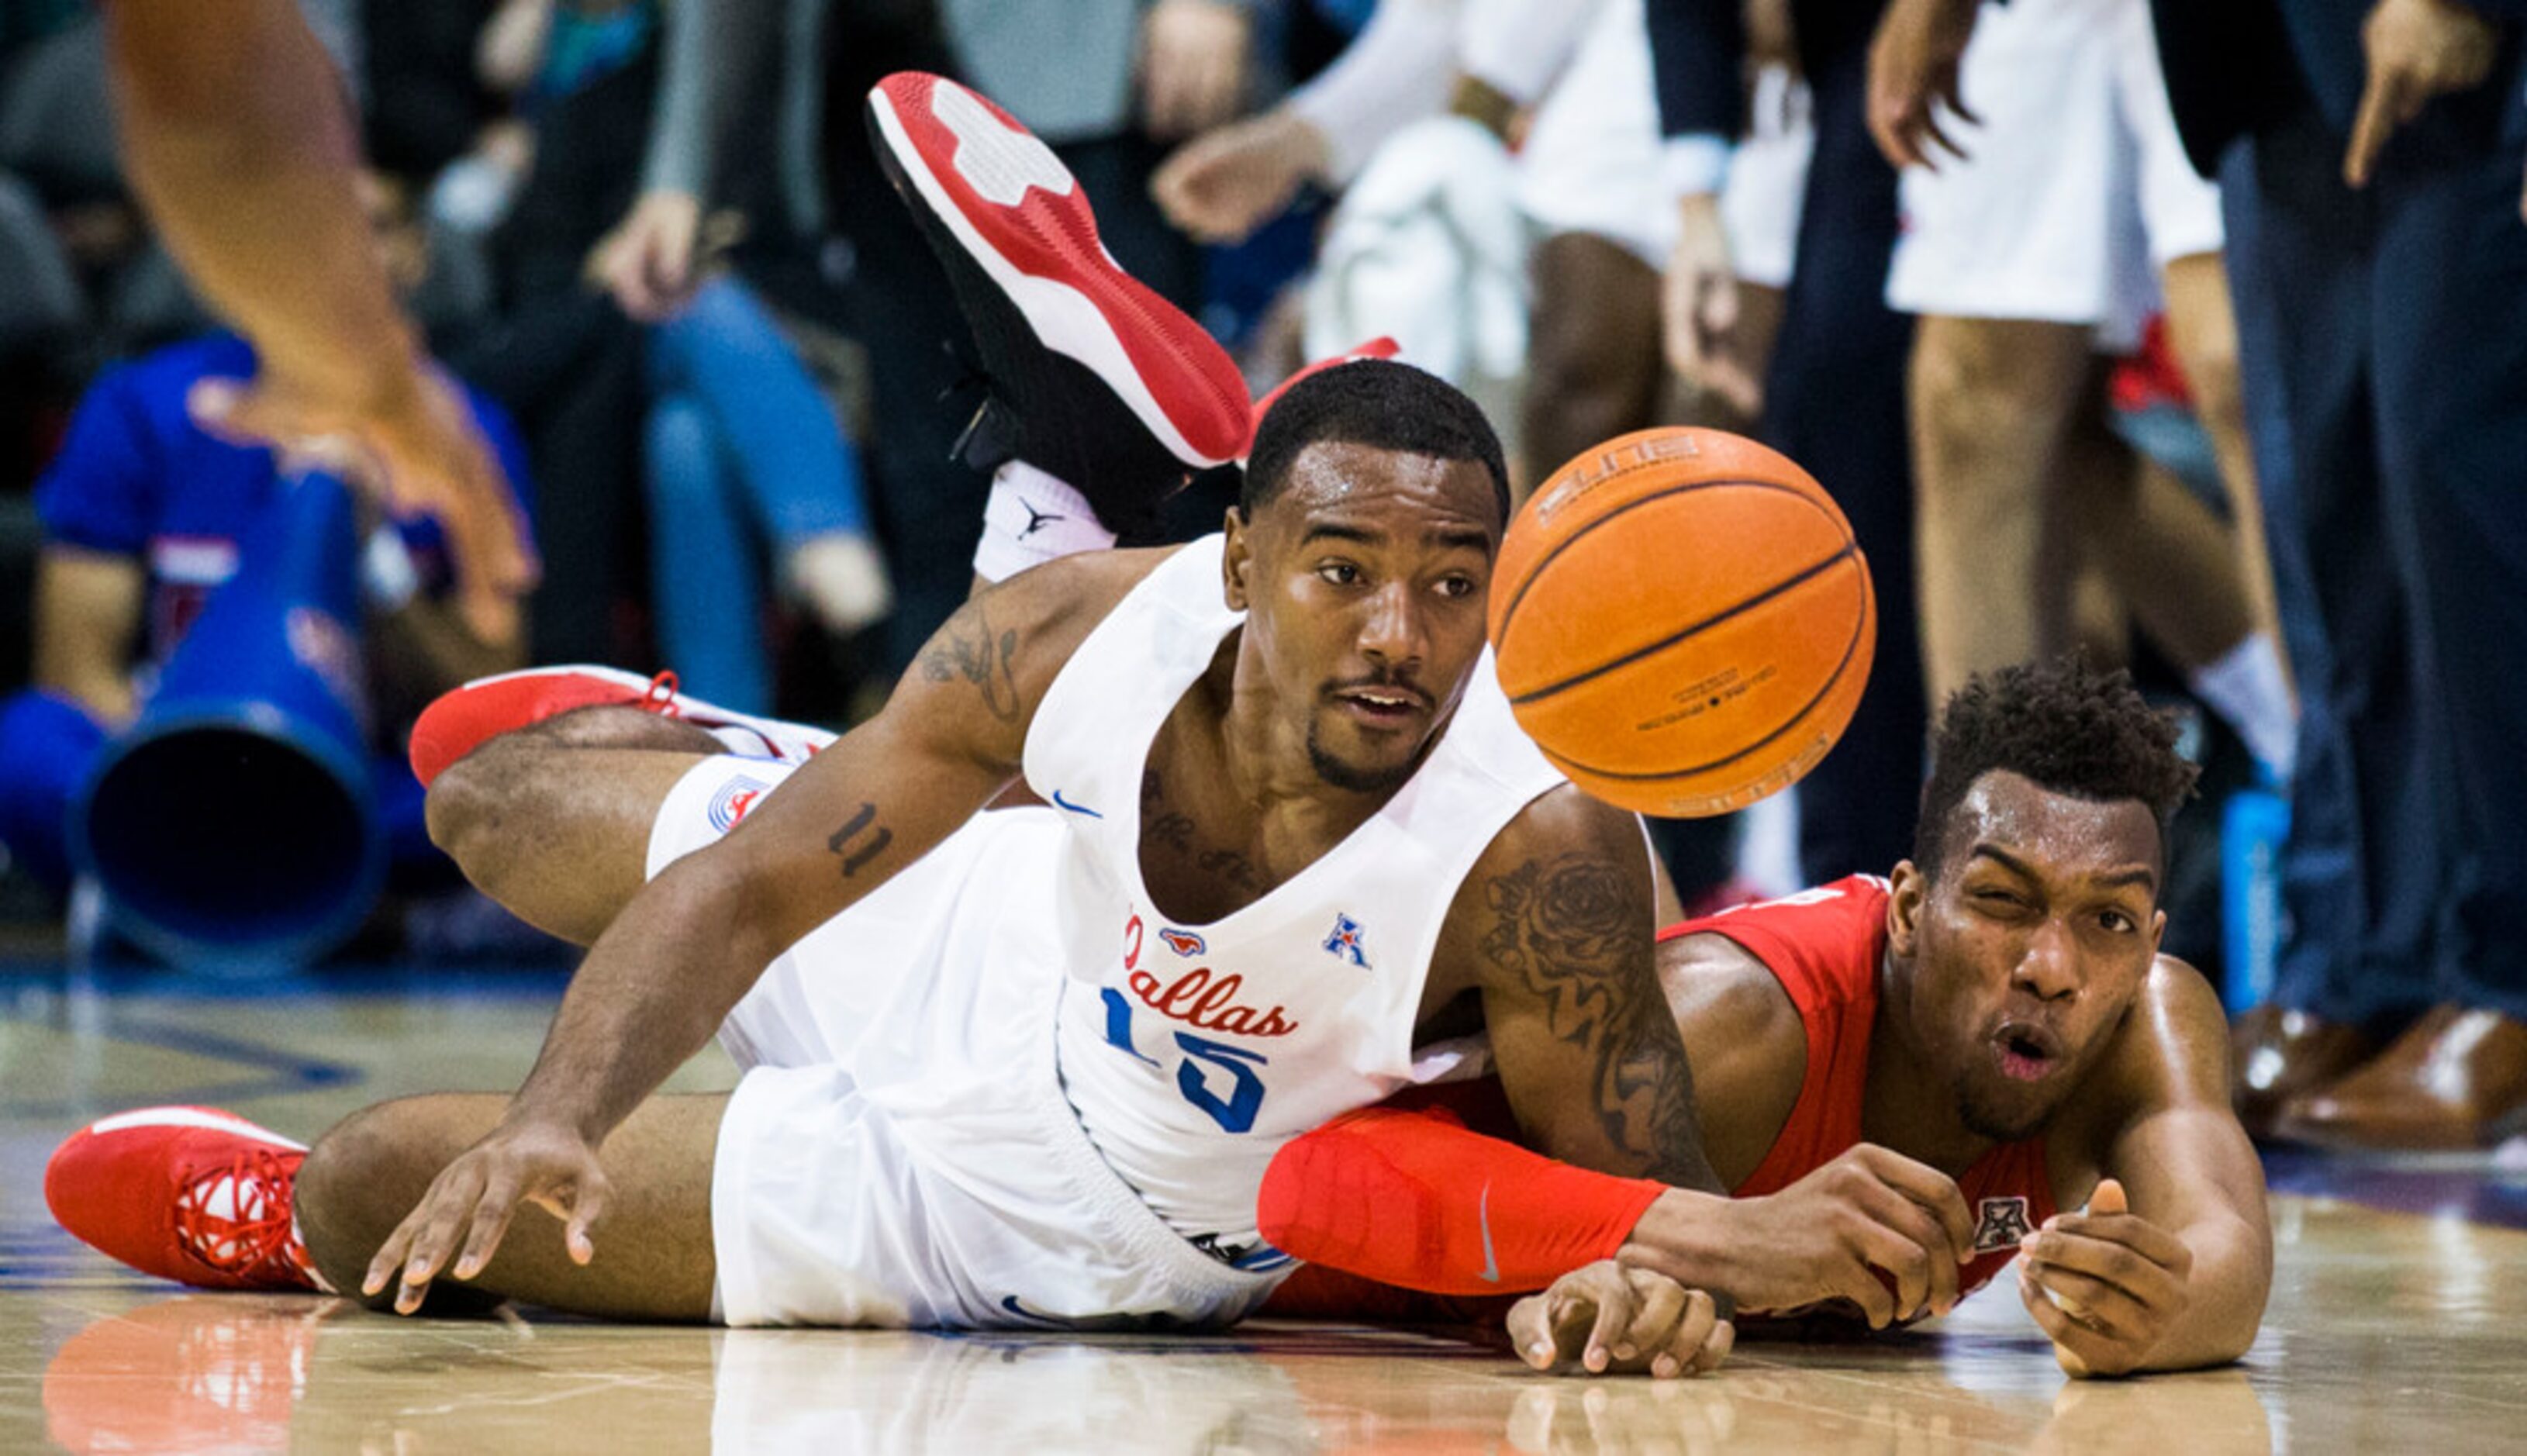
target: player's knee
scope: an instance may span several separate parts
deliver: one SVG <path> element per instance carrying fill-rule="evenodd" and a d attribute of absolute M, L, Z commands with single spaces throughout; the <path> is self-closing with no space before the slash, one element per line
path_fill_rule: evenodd
<path fill-rule="evenodd" d="M 665 503 L 685 502 L 719 509 L 722 498 L 717 442 L 707 416 L 696 400 L 683 394 L 667 394 L 654 405 L 645 426 L 646 484 L 653 499 Z"/>
<path fill-rule="evenodd" d="M 298 1229 L 317 1268 L 336 1291 L 356 1296 L 370 1259 L 400 1219 L 402 1210 L 390 1206 L 391 1197 L 410 1180 L 392 1175 L 400 1161 L 410 1161 L 410 1150 L 400 1147 L 396 1131 L 403 1103 L 388 1103 L 358 1111 L 327 1131 L 311 1149 L 295 1179 L 293 1204 Z"/>
<path fill-rule="evenodd" d="M 1971 321 L 1942 321 L 1945 327 L 1926 326 L 1919 333 L 1912 361 L 1910 384 L 1917 429 L 1928 435 L 1932 443 L 1958 449 L 1972 449 L 1980 443 L 2016 437 L 2037 422 L 2060 410 L 2044 370 L 2027 368 L 2001 334 Z"/>
<path fill-rule="evenodd" d="M 501 806 L 510 801 L 510 791 L 502 786 L 518 772 L 517 753 L 495 738 L 441 772 L 431 785 L 425 801 L 425 821 L 432 842 L 457 863 L 479 886 L 493 867 L 491 861 L 501 838 L 494 832 Z"/>
<path fill-rule="evenodd" d="M 2205 428 L 2216 434 L 2243 431 L 2243 409 L 2236 338 L 2231 334 L 2190 341 L 2180 360 L 2196 415 Z"/>

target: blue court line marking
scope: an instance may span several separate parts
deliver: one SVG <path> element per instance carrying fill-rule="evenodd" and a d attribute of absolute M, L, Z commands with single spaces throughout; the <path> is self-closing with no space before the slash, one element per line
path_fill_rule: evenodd
<path fill-rule="evenodd" d="M 83 994 L 161 997 L 172 1000 L 225 1002 L 390 995 L 404 1000 L 456 1000 L 489 1002 L 557 999 L 569 982 L 571 967 L 551 964 L 482 964 L 451 970 L 410 962 L 334 965 L 263 977 L 219 977 L 150 963 L 119 963 L 78 971 L 66 970 L 59 961 L 0 960 L 0 994 L 30 987 Z"/>
<path fill-rule="evenodd" d="M 233 1063 L 253 1073 L 229 1080 L 174 1088 L 152 1089 L 147 1094 L 154 1103 L 166 1105 L 215 1103 L 289 1093 L 323 1087 L 355 1085 L 366 1077 L 361 1068 L 179 1025 L 117 1016 L 103 1033 L 110 1042 L 155 1048 Z M 0 1099 L 0 1117 L 31 1120 L 77 1118 L 96 1113 L 99 1105 L 87 1100 L 43 1101 L 14 1098 Z M 0 1018 L 50 1027 L 51 1020 L 0 1008 Z"/>

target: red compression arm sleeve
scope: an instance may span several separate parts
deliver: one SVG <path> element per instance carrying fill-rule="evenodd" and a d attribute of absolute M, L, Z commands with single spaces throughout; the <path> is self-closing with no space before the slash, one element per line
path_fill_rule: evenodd
<path fill-rule="evenodd" d="M 1445 1294 L 1479 1295 L 1542 1288 L 1564 1273 L 1614 1254 L 1665 1184 L 1582 1170 L 1468 1129 L 1453 1113 L 1373 1107 L 1340 1118 L 1285 1146 L 1269 1165 L 1259 1200 L 1259 1229 L 1273 1246 L 1297 1258 L 1408 1288 Z"/>

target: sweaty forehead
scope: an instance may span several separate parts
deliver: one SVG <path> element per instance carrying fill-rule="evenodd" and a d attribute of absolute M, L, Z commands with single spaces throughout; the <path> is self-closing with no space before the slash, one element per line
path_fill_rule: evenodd
<path fill-rule="evenodd" d="M 1989 845 L 2046 877 L 2073 880 L 2113 875 L 2140 867 L 2163 876 L 2164 853 L 2158 824 L 2148 806 L 2136 799 L 2092 800 L 2048 790 L 2014 772 L 1994 770 L 1974 781 L 1950 817 L 1942 858 L 1951 869 L 1961 869 L 1978 845 Z"/>
<path fill-rule="evenodd" d="M 1496 536 L 1502 525 L 1497 494 L 1489 472 L 1478 460 L 1447 458 L 1343 441 L 1322 441 L 1308 445 L 1290 463 L 1282 489 L 1266 508 L 1277 513 L 1300 534 L 1320 518 L 1393 518 L 1393 530 L 1415 522 L 1423 530 L 1472 527 Z"/>

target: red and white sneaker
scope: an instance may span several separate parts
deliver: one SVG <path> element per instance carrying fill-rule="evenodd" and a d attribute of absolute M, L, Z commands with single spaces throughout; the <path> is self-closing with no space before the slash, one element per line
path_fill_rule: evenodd
<path fill-rule="evenodd" d="M 1109 531 L 1132 532 L 1195 471 L 1235 457 L 1250 432 L 1250 400 L 1236 364 L 1196 322 L 1119 268 L 1102 244 L 1085 193 L 1052 150 L 1006 112 L 962 85 L 923 73 L 898 73 L 871 89 L 866 107 L 877 156 L 947 273 L 978 347 L 993 394 L 966 433 L 964 458 L 983 470 L 1018 458 L 1079 489 Z"/>
<path fill-rule="evenodd" d="M 57 1222 L 84 1243 L 142 1273 L 206 1289 L 313 1290 L 320 1288 L 292 1223 L 292 1184 L 307 1148 L 231 1114 L 205 1108 L 161 1106 L 106 1118 L 72 1135 L 53 1154 L 45 1173 L 45 1199 Z"/>
<path fill-rule="evenodd" d="M 415 775 L 426 788 L 440 773 L 490 738 L 579 708 L 596 706 L 637 706 L 703 728 L 737 754 L 790 763 L 803 762 L 838 736 L 826 730 L 726 709 L 681 693 L 673 671 L 647 677 L 596 664 L 577 664 L 528 669 L 478 679 L 440 696 L 422 712 L 411 735 L 409 754 Z"/>
<path fill-rule="evenodd" d="M 1271 390 L 1252 406 L 1248 436 L 1237 456 L 1241 466 L 1252 453 L 1255 437 L 1266 415 L 1292 388 L 1304 380 L 1339 365 L 1366 360 L 1392 360 L 1400 351 L 1400 344 L 1391 337 L 1379 336 L 1340 353 L 1309 363 Z"/>

